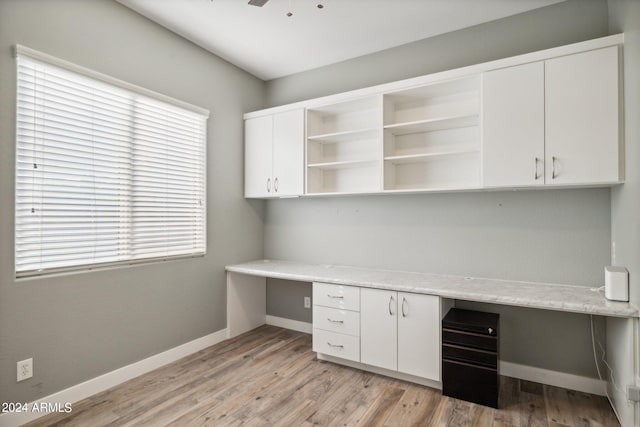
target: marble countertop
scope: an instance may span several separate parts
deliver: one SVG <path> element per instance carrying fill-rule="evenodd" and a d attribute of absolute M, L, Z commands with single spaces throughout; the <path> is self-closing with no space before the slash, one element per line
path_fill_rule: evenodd
<path fill-rule="evenodd" d="M 321 282 L 436 295 L 446 298 L 570 312 L 617 317 L 639 317 L 638 307 L 626 302 L 617 302 L 606 300 L 603 292 L 580 286 L 476 278 L 446 275 L 373 269 L 345 266 L 310 264 L 277 260 L 257 260 L 255 261 L 227 266 L 226 270 L 230 272 L 274 278 L 311 282 Z"/>

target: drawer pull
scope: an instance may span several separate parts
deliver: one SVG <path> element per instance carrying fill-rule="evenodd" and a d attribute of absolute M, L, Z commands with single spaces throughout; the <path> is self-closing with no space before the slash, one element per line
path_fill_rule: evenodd
<path fill-rule="evenodd" d="M 327 318 L 328 321 L 332 323 L 343 324 L 344 322 L 344 320 L 334 320 L 330 318 Z"/>
<path fill-rule="evenodd" d="M 337 345 L 333 344 L 328 341 L 327 340 L 327 344 L 331 347 L 338 348 L 344 348 L 344 345 Z"/>
<path fill-rule="evenodd" d="M 447 328 L 443 327 L 442 329 L 444 332 L 448 332 L 458 334 L 474 336 L 486 338 L 491 339 L 496 339 L 496 335 L 488 335 L 479 333 L 471 332 L 460 330 Z M 489 327 L 488 331 L 489 333 L 493 333 L 493 329 Z"/>
<path fill-rule="evenodd" d="M 328 297 L 334 299 L 344 299 L 344 296 L 340 295 L 336 296 L 336 295 L 327 294 Z"/>

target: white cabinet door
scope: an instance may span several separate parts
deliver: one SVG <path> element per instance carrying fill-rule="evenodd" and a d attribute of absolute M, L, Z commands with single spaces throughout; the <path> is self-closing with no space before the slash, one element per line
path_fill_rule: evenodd
<path fill-rule="evenodd" d="M 300 109 L 273 115 L 273 191 L 276 196 L 284 196 L 299 195 L 303 194 L 304 170 L 304 110 Z"/>
<path fill-rule="evenodd" d="M 272 146 L 273 132 L 273 117 L 270 115 L 245 120 L 245 197 L 268 197 L 273 195 L 272 168 L 272 154 L 273 150 Z"/>
<path fill-rule="evenodd" d="M 361 324 L 361 336 L 360 361 L 366 364 L 397 371 L 397 293 L 392 291 L 361 288 L 361 310 L 360 314 Z"/>
<path fill-rule="evenodd" d="M 537 62 L 483 73 L 482 110 L 482 154 L 483 186 L 490 187 L 536 186 L 544 184 L 544 62 Z"/>
<path fill-rule="evenodd" d="M 440 381 L 440 298 L 436 296 L 407 293 L 398 293 L 398 371 L 409 374 L 430 379 L 436 381 Z"/>
<path fill-rule="evenodd" d="M 619 154 L 619 85 L 618 46 L 552 59 L 545 62 L 546 158 L 546 184 L 570 184 L 579 183 L 589 184 L 615 182 L 620 179 Z"/>

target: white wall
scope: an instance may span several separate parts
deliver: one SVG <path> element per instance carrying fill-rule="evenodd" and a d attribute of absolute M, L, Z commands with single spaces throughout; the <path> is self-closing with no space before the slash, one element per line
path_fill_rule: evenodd
<path fill-rule="evenodd" d="M 226 295 L 224 265 L 262 257 L 262 203 L 243 199 L 243 112 L 261 108 L 264 95 L 264 83 L 111 0 L 1 0 L 0 5 L 0 402 L 31 401 L 226 327 Z M 21 281 L 14 280 L 13 247 L 15 133 L 15 63 L 10 47 L 17 43 L 24 45 L 129 82 L 209 109 L 207 194 L 208 200 L 208 254 L 202 258 Z M 35 377 L 23 382 L 15 383 L 16 361 L 33 357 Z"/>

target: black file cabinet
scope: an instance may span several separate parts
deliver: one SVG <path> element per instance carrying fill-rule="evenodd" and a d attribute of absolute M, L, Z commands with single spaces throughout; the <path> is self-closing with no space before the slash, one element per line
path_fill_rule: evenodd
<path fill-rule="evenodd" d="M 442 320 L 442 369 L 443 395 L 452 397 L 491 407 L 498 408 L 499 385 L 499 315 L 497 314 L 452 308 Z"/>

